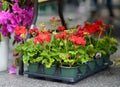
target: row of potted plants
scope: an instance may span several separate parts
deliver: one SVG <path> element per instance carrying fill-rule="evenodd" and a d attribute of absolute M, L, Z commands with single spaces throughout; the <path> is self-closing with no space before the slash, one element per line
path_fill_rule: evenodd
<path fill-rule="evenodd" d="M 28 72 L 42 74 L 54 76 L 56 76 L 56 75 L 60 77 L 61 75 L 61 77 L 74 78 L 78 78 L 79 75 L 83 76 L 90 73 L 94 73 L 98 70 L 102 69 L 106 66 L 106 62 L 108 66 L 110 62 L 109 58 L 111 57 L 108 55 L 103 57 L 102 57 L 98 59 L 93 59 L 95 60 L 89 61 L 87 62 L 76 66 L 70 67 L 58 65 L 53 65 L 49 68 L 48 68 L 44 65 L 40 63 L 34 63 L 29 65 L 28 68 Z M 107 62 L 106 60 L 107 58 Z"/>
<path fill-rule="evenodd" d="M 60 20 L 54 17 L 50 19 L 50 23 L 52 26 L 57 27 L 59 32 L 58 32 L 55 30 L 51 32 L 51 31 L 47 29 L 43 22 L 40 26 L 40 29 L 37 28 L 31 29 L 29 31 L 23 26 L 18 26 L 15 30 L 15 34 L 21 37 L 24 42 L 25 43 L 20 43 L 20 44 L 16 46 L 16 52 L 22 54 L 22 59 L 25 64 L 28 65 L 29 72 L 32 64 L 36 64 L 45 66 L 47 70 L 51 68 L 53 68 L 53 64 L 55 66 L 63 67 L 63 66 L 68 68 L 69 66 L 69 69 L 75 67 L 77 71 L 73 71 L 76 73 L 78 73 L 78 66 L 85 65 L 85 64 L 89 65 L 91 66 L 89 66 L 91 70 L 94 70 L 95 66 L 95 60 L 99 66 L 102 66 L 104 62 L 103 62 L 103 56 L 105 58 L 106 55 L 110 55 L 117 51 L 117 41 L 115 38 L 111 38 L 110 35 L 112 28 L 113 30 L 113 26 L 109 26 L 106 24 L 104 24 L 102 20 L 98 20 L 94 23 L 85 22 L 84 26 L 83 27 L 80 25 L 73 26 L 72 28 L 66 30 L 64 26 L 59 25 Z M 26 39 L 26 34 L 30 34 L 32 37 L 33 38 Z M 65 74 L 69 76 L 70 72 L 71 71 L 69 71 Z M 110 32 L 108 33 L 106 32 L 108 28 L 109 30 L 110 28 Z M 111 60 L 107 59 L 108 57 L 104 60 L 105 61 L 107 60 L 108 62 Z M 102 35 L 105 31 L 106 34 L 104 36 Z M 76 77 L 76 75 L 73 75 L 73 77 Z M 33 67 L 34 69 L 36 68 L 34 67 Z M 66 70 L 66 69 L 67 68 L 63 69 Z"/>

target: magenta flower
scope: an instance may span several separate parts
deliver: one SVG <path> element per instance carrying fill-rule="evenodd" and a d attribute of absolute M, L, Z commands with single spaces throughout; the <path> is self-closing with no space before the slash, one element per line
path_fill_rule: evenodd
<path fill-rule="evenodd" d="M 14 5 L 13 3 L 12 10 L 13 11 L 7 10 L 9 11 L 4 11 L 0 12 L 0 25 L 2 25 L 1 29 L 0 27 L 0 32 L 1 32 L 3 36 L 7 36 L 12 34 L 14 31 L 14 29 L 18 26 L 22 26 L 20 25 L 24 26 L 29 27 L 31 24 L 33 16 L 33 7 L 26 5 L 26 7 L 22 9 L 22 8 L 19 7 L 18 0 L 10 0 L 16 3 Z M 20 38 L 17 40 L 19 43 Z"/>
<path fill-rule="evenodd" d="M 18 0 L 12 0 L 10 1 L 17 2 L 18 2 Z"/>
<path fill-rule="evenodd" d="M 8 19 L 10 16 L 10 12 L 8 10 L 7 12 L 3 11 L 1 12 L 0 13 L 0 24 L 7 24 L 8 20 Z"/>
<path fill-rule="evenodd" d="M 1 32 L 3 36 L 8 36 L 9 33 L 7 29 L 7 25 L 3 25 L 1 29 L 0 28 L 0 32 Z"/>
<path fill-rule="evenodd" d="M 22 9 L 20 8 L 18 3 L 15 3 L 12 7 L 13 12 L 16 13 L 21 13 L 22 11 Z"/>
<path fill-rule="evenodd" d="M 15 31 L 13 30 L 18 26 L 16 25 L 9 24 L 7 25 L 7 29 L 10 35 L 11 34 Z"/>
<path fill-rule="evenodd" d="M 11 23 L 11 24 L 16 25 L 17 25 L 17 26 L 21 24 L 22 19 L 20 15 L 16 15 L 12 13 L 11 14 L 9 18 L 8 18 Z"/>
<path fill-rule="evenodd" d="M 14 38 L 15 41 L 20 42 L 23 40 L 19 35 L 15 35 Z"/>

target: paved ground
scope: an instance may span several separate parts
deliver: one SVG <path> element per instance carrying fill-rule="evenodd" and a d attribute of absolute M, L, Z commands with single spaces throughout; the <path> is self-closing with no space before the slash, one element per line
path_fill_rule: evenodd
<path fill-rule="evenodd" d="M 0 72 L 0 87 L 120 87 L 120 67 L 115 66 L 111 66 L 110 68 L 105 70 L 105 71 L 100 72 L 81 81 L 75 84 L 69 84 L 57 82 L 50 81 L 38 79 L 32 79 L 27 77 L 27 76 L 11 75 L 6 71 L 2 72 Z M 68 17 L 72 18 L 75 20 L 72 22 L 70 22 L 70 25 L 78 23 L 82 23 L 88 18 L 88 14 L 86 15 L 81 15 L 77 13 L 77 14 L 74 13 L 75 11 L 74 12 L 65 14 L 66 16 L 65 15 L 66 21 Z M 118 19 L 117 22 L 115 20 L 114 24 L 116 25 L 116 29 L 118 29 L 113 32 L 113 36 L 119 38 L 120 32 L 120 22 Z M 46 15 L 40 14 L 37 24 L 40 24 L 38 23 L 42 21 L 46 21 L 52 16 L 50 15 Z M 120 57 L 120 47 L 118 47 L 118 51 L 113 55 L 111 57 L 112 60 L 116 58 Z M 10 52 L 10 55 L 8 67 L 10 66 L 13 60 L 12 58 L 12 54 Z M 11 46 L 10 48 L 12 48 Z M 119 41 L 120 43 L 120 40 Z"/>
<path fill-rule="evenodd" d="M 17 75 L 10 75 L 6 72 L 0 72 L 0 87 L 120 87 L 120 68 L 111 67 L 111 68 L 96 74 L 81 81 L 75 84 L 69 84 L 57 82 L 50 81 L 37 79 L 33 79 L 26 77 L 28 76 L 22 76 L 24 77 Z"/>

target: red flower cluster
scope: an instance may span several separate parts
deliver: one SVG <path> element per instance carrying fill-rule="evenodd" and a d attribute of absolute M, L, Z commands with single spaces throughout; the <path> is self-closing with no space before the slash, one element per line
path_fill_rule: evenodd
<path fill-rule="evenodd" d="M 91 24 L 89 22 L 85 22 L 85 26 L 83 28 L 79 25 L 76 26 L 77 29 L 78 27 L 78 31 L 76 32 L 74 32 L 71 34 L 70 41 L 78 45 L 86 46 L 84 45 L 86 45 L 86 41 L 84 37 L 87 35 L 92 34 L 98 33 L 96 34 L 100 35 L 104 32 L 107 27 L 107 25 L 105 24 L 103 24 L 103 20 L 97 20 L 95 23 Z"/>
<path fill-rule="evenodd" d="M 34 44 L 39 43 L 50 42 L 51 38 L 51 36 L 50 32 L 46 31 L 47 32 L 39 32 L 39 35 L 34 38 Z"/>
<path fill-rule="evenodd" d="M 84 37 L 85 33 L 84 34 L 83 28 L 79 28 L 79 29 L 76 34 L 77 36 Z"/>
<path fill-rule="evenodd" d="M 58 26 L 58 30 L 60 31 L 64 31 L 65 29 L 65 27 L 63 26 Z"/>
<path fill-rule="evenodd" d="M 57 39 L 62 39 L 60 40 L 65 39 L 66 39 L 68 34 L 66 33 L 68 32 L 65 31 L 61 32 L 58 34 L 56 36 Z"/>
<path fill-rule="evenodd" d="M 27 32 L 27 29 L 23 26 L 18 26 L 17 28 L 16 26 L 15 33 L 16 35 L 20 35 L 19 36 L 23 34 L 24 36 Z"/>
<path fill-rule="evenodd" d="M 103 20 L 97 20 L 95 23 L 91 24 L 87 22 L 85 22 L 85 26 L 82 28 L 80 27 L 78 31 L 78 35 L 82 37 L 87 34 L 95 34 L 96 33 L 100 35 L 104 32 L 108 25 L 104 24 L 103 25 Z"/>
<path fill-rule="evenodd" d="M 70 41 L 78 45 L 86 46 L 84 45 L 86 45 L 86 41 L 83 37 L 75 36 L 73 35 L 70 39 Z"/>
<path fill-rule="evenodd" d="M 97 20 L 96 23 L 96 24 L 101 25 L 103 24 L 103 20 L 99 19 L 101 20 Z"/>

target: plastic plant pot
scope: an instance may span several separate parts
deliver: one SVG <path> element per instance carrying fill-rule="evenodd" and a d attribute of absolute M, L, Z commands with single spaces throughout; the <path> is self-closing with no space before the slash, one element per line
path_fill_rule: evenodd
<path fill-rule="evenodd" d="M 87 66 L 88 68 L 87 64 L 81 64 L 79 67 L 79 69 L 82 75 L 83 74 L 84 75 L 87 71 Z"/>
<path fill-rule="evenodd" d="M 56 71 L 56 65 L 53 65 L 49 68 L 48 68 L 44 66 L 43 65 L 43 70 L 44 74 L 49 75 L 54 75 Z"/>
<path fill-rule="evenodd" d="M 77 77 L 78 73 L 78 66 L 74 67 L 72 67 L 60 66 L 61 74 L 62 77 L 75 78 Z"/>
<path fill-rule="evenodd" d="M 93 70 L 94 72 L 95 66 L 95 60 L 92 60 L 88 62 L 88 65 L 92 72 Z"/>
<path fill-rule="evenodd" d="M 29 72 L 33 72 L 34 73 L 38 71 L 39 65 L 38 63 L 32 63 L 34 64 L 29 64 L 28 69 Z"/>

